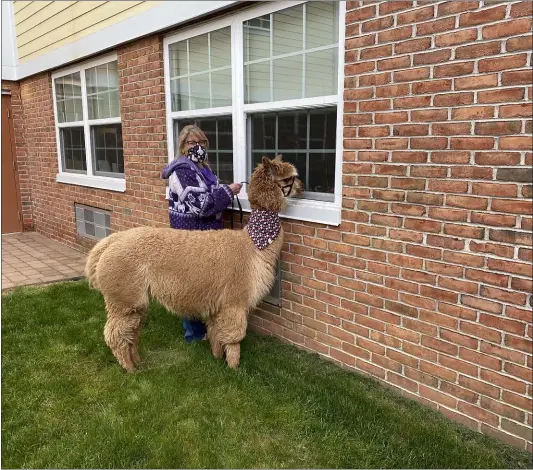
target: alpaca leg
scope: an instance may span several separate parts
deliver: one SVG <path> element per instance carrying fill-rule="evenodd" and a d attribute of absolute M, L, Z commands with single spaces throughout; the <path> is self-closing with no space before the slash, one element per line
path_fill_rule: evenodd
<path fill-rule="evenodd" d="M 108 314 L 108 318 L 104 330 L 104 336 L 106 343 L 120 364 L 129 372 L 135 371 L 135 360 L 139 359 L 136 339 L 138 343 L 138 336 L 142 318 L 142 314 L 130 307 L 121 306 L 106 302 L 106 307 Z"/>
<path fill-rule="evenodd" d="M 224 348 L 221 342 L 217 339 L 216 327 L 212 324 L 207 325 L 207 338 L 210 344 L 212 353 L 215 358 L 222 358 L 224 353 Z"/>
<path fill-rule="evenodd" d="M 141 327 L 145 320 L 147 315 L 147 311 L 146 310 L 142 311 L 138 311 L 141 317 L 139 325 L 136 329 L 135 328 L 133 341 L 130 345 L 130 354 L 133 362 L 135 366 L 138 366 L 142 361 L 139 351 L 139 347 L 140 333 Z"/>
<path fill-rule="evenodd" d="M 240 360 L 240 341 L 246 336 L 247 318 L 245 310 L 241 308 L 229 307 L 220 310 L 215 319 L 216 335 L 219 341 L 223 345 L 226 356 L 226 361 L 229 367 L 234 368 L 238 367 Z"/>
<path fill-rule="evenodd" d="M 238 343 L 227 344 L 225 347 L 226 361 L 229 367 L 234 369 L 238 367 L 240 362 L 240 342 Z"/>

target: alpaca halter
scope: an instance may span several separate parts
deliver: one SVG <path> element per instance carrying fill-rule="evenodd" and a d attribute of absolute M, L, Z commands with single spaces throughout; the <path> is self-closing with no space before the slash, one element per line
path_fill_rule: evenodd
<path fill-rule="evenodd" d="M 273 243 L 279 235 L 281 230 L 281 225 L 278 212 L 254 209 L 251 214 L 246 228 L 250 237 L 255 245 L 259 250 L 263 250 Z"/>

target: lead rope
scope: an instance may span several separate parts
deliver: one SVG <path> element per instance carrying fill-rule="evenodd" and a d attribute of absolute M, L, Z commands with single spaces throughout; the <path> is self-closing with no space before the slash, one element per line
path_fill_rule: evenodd
<path fill-rule="evenodd" d="M 233 199 L 237 201 L 237 203 L 239 210 L 240 220 L 240 224 L 242 227 L 243 223 L 243 212 L 241 204 L 239 199 L 237 195 L 235 195 Z M 233 215 L 234 203 L 232 199 L 232 205 L 231 224 L 231 229 L 234 229 L 234 224 Z M 249 184 L 248 182 L 244 181 L 240 183 L 243 184 Z"/>

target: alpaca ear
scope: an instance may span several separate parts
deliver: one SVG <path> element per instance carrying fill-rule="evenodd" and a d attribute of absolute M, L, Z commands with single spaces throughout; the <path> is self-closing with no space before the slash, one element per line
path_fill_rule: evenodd
<path fill-rule="evenodd" d="M 276 155 L 273 161 L 274 162 L 281 163 L 282 161 L 282 154 L 277 154 L 279 155 Z"/>
<path fill-rule="evenodd" d="M 269 174 L 270 173 L 272 177 L 274 177 L 276 173 L 275 171 L 275 167 L 276 166 L 272 165 L 273 161 L 271 161 L 268 157 L 264 156 L 262 158 L 262 163 L 265 169 L 269 170 Z"/>

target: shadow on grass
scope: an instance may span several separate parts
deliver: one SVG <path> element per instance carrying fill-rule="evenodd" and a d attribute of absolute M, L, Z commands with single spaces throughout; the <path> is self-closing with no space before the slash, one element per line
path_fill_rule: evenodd
<path fill-rule="evenodd" d="M 531 468 L 531 456 L 446 420 L 442 415 L 402 398 L 369 379 L 341 369 L 316 357 L 273 339 L 251 334 L 243 341 L 241 367 L 235 372 L 211 356 L 208 343 L 185 344 L 180 320 L 154 302 L 141 336 L 141 353 L 145 361 L 138 374 L 126 374 L 117 363 L 103 341 L 105 317 L 103 298 L 83 281 L 49 286 L 18 289 L 2 297 L 2 466 L 16 468 L 320 468 Z"/>

